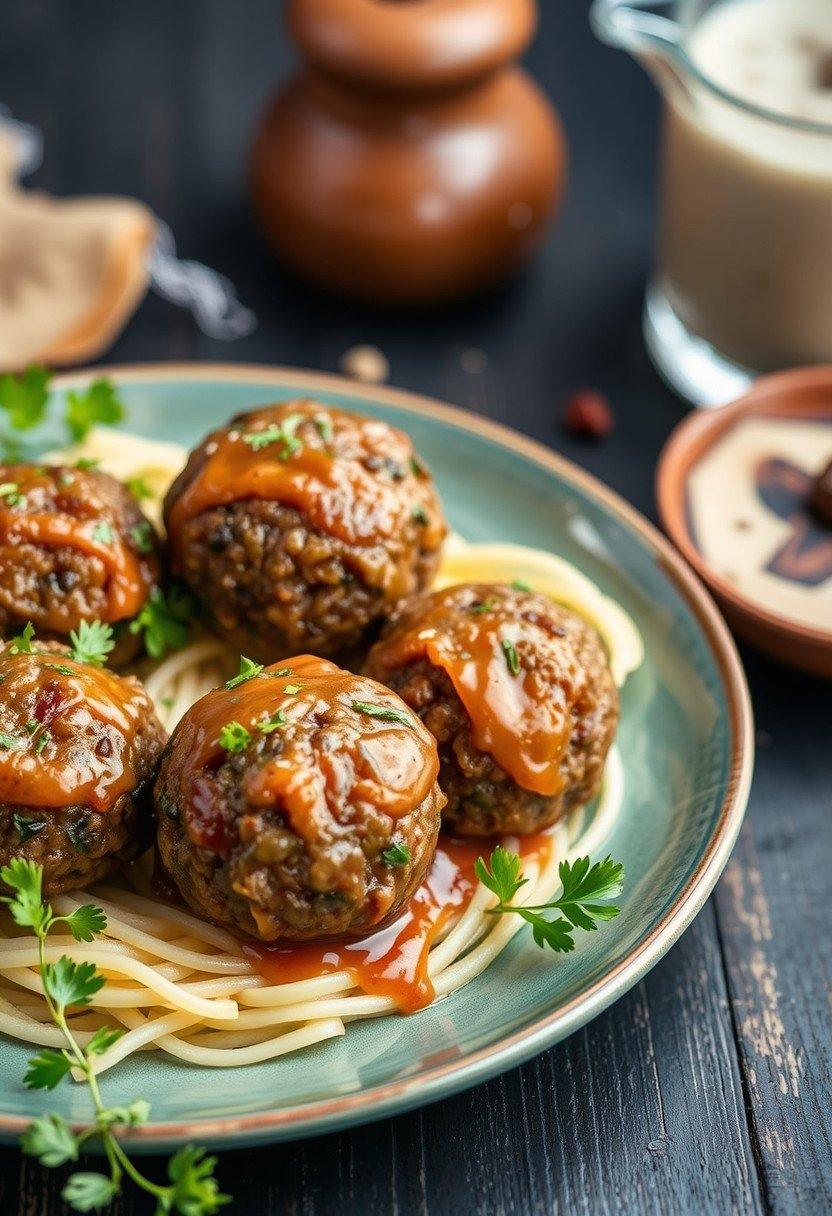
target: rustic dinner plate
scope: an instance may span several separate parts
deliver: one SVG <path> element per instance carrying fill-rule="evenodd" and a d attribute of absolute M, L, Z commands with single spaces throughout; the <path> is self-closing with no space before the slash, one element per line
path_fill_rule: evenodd
<path fill-rule="evenodd" d="M 406 430 L 434 472 L 452 527 L 470 540 L 512 540 L 554 551 L 576 564 L 630 612 L 645 640 L 646 660 L 624 688 L 619 739 L 626 780 L 625 802 L 608 848 L 626 864 L 627 878 L 620 916 L 596 934 L 581 934 L 574 954 L 560 957 L 537 949 L 525 928 L 487 971 L 465 988 L 416 1015 L 353 1024 L 344 1037 L 273 1062 L 232 1070 L 199 1070 L 149 1053 L 119 1066 L 101 1080 L 107 1101 L 115 1104 L 143 1095 L 152 1105 L 152 1122 L 129 1136 L 136 1150 L 159 1151 L 188 1140 L 235 1145 L 309 1135 L 392 1114 L 471 1086 L 534 1055 L 580 1027 L 637 982 L 675 941 L 701 907 L 724 867 L 742 820 L 752 769 L 751 710 L 742 669 L 725 624 L 696 578 L 660 534 L 613 493 L 549 450 L 505 428 L 417 396 L 329 377 L 268 367 L 166 365 L 108 370 L 127 405 L 126 429 L 189 444 L 242 408 L 303 394 L 383 418 Z M 65 1083 L 52 1093 L 25 1090 L 21 1080 L 30 1048 L 0 1039 L 0 1134 L 10 1139 L 33 1116 L 52 1109 L 77 1122 L 89 1116 L 85 1088 Z M 58 392 L 88 382 L 90 374 L 80 373 L 59 378 Z"/>

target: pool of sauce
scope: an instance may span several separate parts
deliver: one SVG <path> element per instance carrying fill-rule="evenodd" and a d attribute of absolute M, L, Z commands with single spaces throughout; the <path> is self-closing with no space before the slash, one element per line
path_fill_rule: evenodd
<path fill-rule="evenodd" d="M 143 607 L 151 580 L 148 570 L 135 551 L 126 544 L 119 529 L 104 511 L 104 506 L 87 479 L 71 469 L 18 465 L 0 466 L 0 481 L 14 484 L 23 501 L 11 506 L 6 499 L 0 500 L 0 547 L 16 548 L 25 544 L 48 548 L 70 548 L 100 560 L 106 573 L 106 620 L 113 621 L 134 616 Z M 95 526 L 103 521 L 111 524 L 112 540 L 109 544 L 94 538 Z M 41 619 L 42 627 L 62 632 L 66 623 L 56 615 L 54 620 Z"/>
<path fill-rule="evenodd" d="M 44 808 L 83 805 L 101 813 L 109 809 L 120 795 L 135 788 L 139 781 L 137 731 L 151 707 L 138 682 L 121 678 L 105 669 L 75 662 L 58 650 L 32 654 L 11 654 L 7 648 L 0 656 L 0 802 Z"/>
<path fill-rule="evenodd" d="M 269 983 L 280 984 L 311 979 L 320 975 L 343 971 L 352 971 L 357 985 L 367 994 L 390 997 L 403 1013 L 412 1013 L 430 1005 L 436 994 L 428 972 L 429 953 L 433 942 L 452 917 L 464 911 L 478 886 L 473 865 L 479 856 L 487 858 L 497 841 L 441 836 L 431 868 L 405 911 L 391 924 L 360 940 L 337 942 L 265 944 L 248 942 L 243 947 L 246 955 Z M 545 860 L 552 840 L 545 832 L 521 838 L 518 852 L 524 860 Z"/>
<path fill-rule="evenodd" d="M 248 499 L 276 501 L 296 509 L 320 531 L 355 547 L 370 547 L 395 538 L 405 529 L 413 529 L 413 509 L 423 508 L 421 544 L 427 551 L 439 547 L 445 532 L 431 484 L 412 464 L 412 448 L 406 436 L 372 420 L 324 408 L 315 402 L 301 401 L 254 412 L 232 428 L 214 433 L 205 447 L 205 458 L 168 508 L 168 530 L 176 564 L 183 524 L 209 509 Z M 294 415 L 302 419 L 291 433 L 296 443 L 277 440 L 259 448 L 247 441 Z M 325 419 L 324 433 L 318 429 Z"/>

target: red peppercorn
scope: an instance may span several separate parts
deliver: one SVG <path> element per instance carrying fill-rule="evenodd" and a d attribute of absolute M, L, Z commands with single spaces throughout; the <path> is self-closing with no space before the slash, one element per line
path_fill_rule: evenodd
<path fill-rule="evenodd" d="M 605 438 L 614 428 L 614 416 L 608 400 L 602 393 L 591 389 L 579 389 L 572 393 L 565 404 L 564 423 L 566 428 L 573 434 L 596 439 Z"/>

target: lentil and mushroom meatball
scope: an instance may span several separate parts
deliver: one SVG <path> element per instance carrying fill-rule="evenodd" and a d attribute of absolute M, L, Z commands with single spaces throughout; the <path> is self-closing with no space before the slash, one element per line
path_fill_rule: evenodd
<path fill-rule="evenodd" d="M 408 437 L 382 422 L 303 400 L 264 407 L 238 417 L 200 443 L 166 496 L 165 511 L 173 567 L 200 600 L 210 625 L 241 652 L 266 661 L 306 651 L 321 655 L 342 655 L 362 642 L 369 628 L 402 598 L 431 585 L 446 528 L 430 476 L 418 460 Z"/>
<path fill-rule="evenodd" d="M 616 730 L 618 714 L 617 692 L 599 636 L 580 616 L 539 594 L 497 584 L 455 586 L 417 597 L 404 604 L 367 657 L 365 672 L 390 687 L 417 713 L 437 741 L 440 759 L 439 783 L 448 800 L 443 815 L 445 823 L 460 834 L 483 835 L 532 832 L 543 829 L 591 799 L 600 786 L 605 760 Z"/>
<path fill-rule="evenodd" d="M 151 784 L 166 737 L 148 695 L 138 679 L 74 660 L 67 648 L 55 642 L 27 642 L 31 651 L 12 649 L 21 644 L 13 641 L 0 650 L 0 865 L 19 855 L 43 865 L 45 895 L 51 896 L 86 885 L 135 856 L 152 838 Z"/>
<path fill-rule="evenodd" d="M 155 788 L 158 853 L 165 871 L 192 908 L 213 921 L 267 942 L 279 939 L 310 940 L 363 933 L 393 918 L 416 890 L 434 854 L 444 799 L 436 783 L 438 760 L 435 742 L 420 721 L 386 688 L 342 670 L 326 660 L 302 656 L 207 694 L 186 713 L 170 739 Z"/>
<path fill-rule="evenodd" d="M 140 639 L 119 626 L 138 614 L 159 581 L 159 540 L 152 526 L 123 484 L 103 472 L 66 467 L 0 464 L 0 635 L 7 637 L 31 620 L 39 635 L 64 641 L 82 620 L 98 619 L 116 626 L 117 642 L 110 660 L 118 664 L 128 661 L 141 645 Z"/>

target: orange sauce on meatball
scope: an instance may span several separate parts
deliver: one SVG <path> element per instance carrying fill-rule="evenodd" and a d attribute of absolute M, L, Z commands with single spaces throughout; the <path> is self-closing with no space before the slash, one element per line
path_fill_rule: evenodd
<path fill-rule="evenodd" d="M 549 797 L 560 792 L 564 783 L 560 762 L 572 729 L 571 707 L 587 680 L 570 642 L 547 620 L 539 618 L 529 597 L 495 584 L 467 588 L 451 587 L 432 595 L 406 614 L 371 655 L 371 666 L 384 673 L 423 659 L 446 672 L 470 719 L 475 746 L 490 754 L 521 787 Z M 553 664 L 557 664 L 557 681 L 552 680 Z"/>
<path fill-rule="evenodd" d="M 298 510 L 316 529 L 353 546 L 370 547 L 394 538 L 404 529 L 419 526 L 422 549 L 431 550 L 439 547 L 446 531 L 430 481 L 420 472 L 407 437 L 378 421 L 323 407 L 311 401 L 299 401 L 254 412 L 230 429 L 216 432 L 205 445 L 205 457 L 192 480 L 173 496 L 168 510 L 168 528 L 175 564 L 178 560 L 183 524 L 209 509 L 248 499 L 277 501 Z"/>
<path fill-rule="evenodd" d="M 431 867 L 405 911 L 393 923 L 359 940 L 337 943 L 284 943 L 273 945 L 247 942 L 243 950 L 268 982 L 279 984 L 311 979 L 319 975 L 343 971 L 353 972 L 356 984 L 367 994 L 390 997 L 401 1011 L 409 1014 L 430 1005 L 436 994 L 428 969 L 430 947 L 452 918 L 466 910 L 476 888 L 475 861 L 480 855 L 487 859 L 496 841 L 441 836 Z M 521 838 L 518 852 L 524 860 L 545 860 L 552 843 L 550 837 L 542 833 Z"/>
<path fill-rule="evenodd" d="M 0 466 L 0 482 L 16 488 L 0 502 L 0 552 L 7 547 L 11 550 L 27 545 L 51 548 L 68 547 L 98 559 L 106 572 L 106 620 L 113 621 L 135 616 L 145 602 L 152 579 L 149 570 L 134 550 L 127 545 L 121 532 L 103 512 L 103 504 L 88 479 L 69 469 L 19 465 Z M 63 632 L 65 621 L 41 620 L 42 628 Z M 109 525 L 109 535 L 105 526 L 103 537 L 101 524 Z"/>
<path fill-rule="evenodd" d="M 46 808 L 80 805 L 105 813 L 123 793 L 133 790 L 139 783 L 137 729 L 151 708 L 146 695 L 136 679 L 120 677 L 108 670 L 73 661 L 58 650 L 39 652 L 33 645 L 33 653 L 12 654 L 8 648 L 0 652 L 0 802 Z"/>
<path fill-rule="evenodd" d="M 185 825 L 193 842 L 222 854 L 230 850 L 234 825 L 226 821 L 224 797 L 214 795 L 212 776 L 228 755 L 219 740 L 226 724 L 236 722 L 252 735 L 279 729 L 284 745 L 276 755 L 240 777 L 246 804 L 253 807 L 279 806 L 292 830 L 303 840 L 321 839 L 333 830 L 333 824 L 348 822 L 351 806 L 369 804 L 394 819 L 409 813 L 430 795 L 438 774 L 438 758 L 434 741 L 417 716 L 405 710 L 398 697 L 368 679 L 345 672 L 329 661 L 302 655 L 268 667 L 234 687 L 216 689 L 197 702 L 179 724 L 173 742 L 172 761 L 177 767 L 184 796 Z"/>

